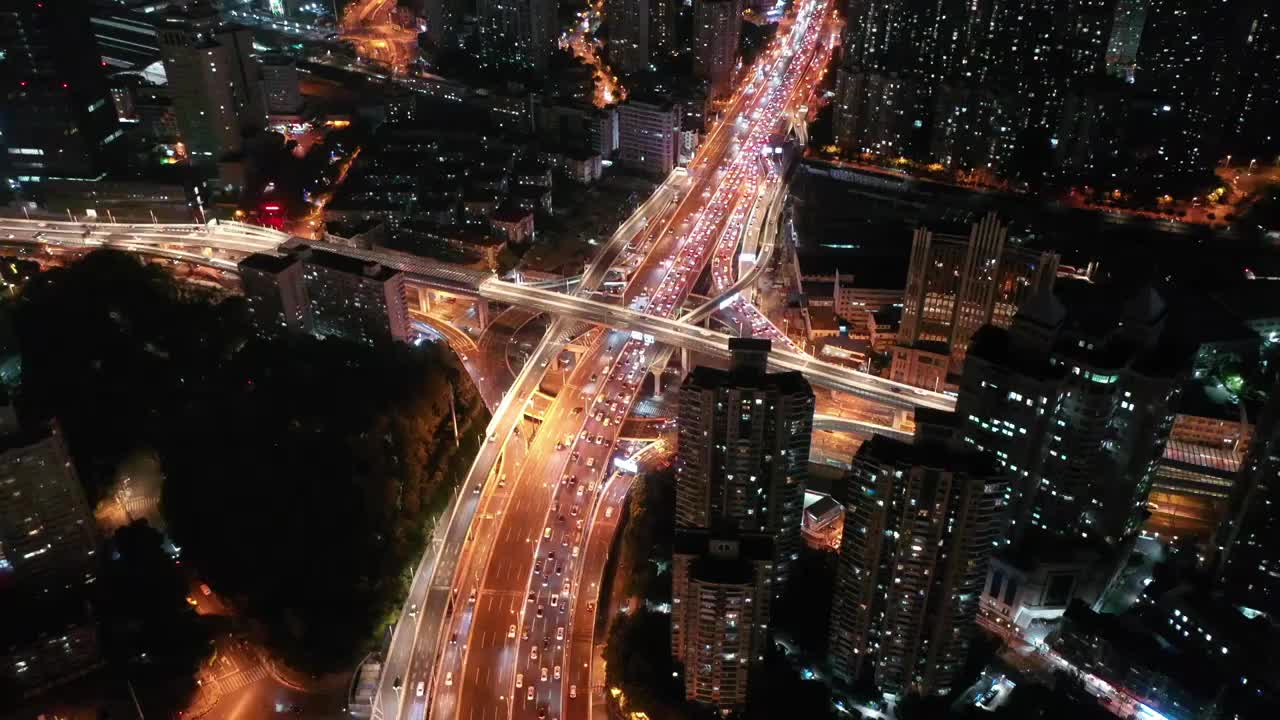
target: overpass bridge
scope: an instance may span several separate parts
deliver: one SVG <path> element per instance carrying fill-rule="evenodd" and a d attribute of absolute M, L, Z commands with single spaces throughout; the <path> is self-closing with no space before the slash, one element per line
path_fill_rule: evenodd
<path fill-rule="evenodd" d="M 536 309 L 562 317 L 571 317 L 631 331 L 638 337 L 652 338 L 654 341 L 717 357 L 729 357 L 728 342 L 733 336 L 677 320 L 649 315 L 632 309 L 579 296 L 569 296 L 543 289 L 515 284 L 493 278 L 483 282 L 479 289 L 480 296 L 491 300 Z M 770 354 L 769 364 L 775 370 L 794 370 L 802 372 L 814 385 L 852 394 L 900 409 L 923 407 L 947 411 L 955 410 L 953 397 L 859 372 L 784 348 L 775 348 Z"/>
<path fill-rule="evenodd" d="M 657 317 L 584 297 L 569 295 L 536 285 L 522 285 L 501 280 L 493 274 L 394 251 L 364 249 L 327 241 L 310 241 L 267 228 L 233 222 L 215 221 L 208 224 L 156 224 L 90 223 L 32 219 L 0 218 L 0 242 L 89 250 L 105 248 L 192 261 L 234 272 L 236 259 L 252 253 L 281 254 L 307 246 L 381 264 L 405 273 L 410 284 L 482 301 L 496 301 L 627 330 L 676 347 L 713 356 L 727 357 L 730 335 L 697 326 L 689 321 L 705 316 L 711 308 L 706 306 L 682 320 Z M 776 370 L 799 370 L 815 385 L 849 393 L 901 409 L 924 407 L 953 411 L 955 398 L 858 372 L 784 348 L 776 348 L 769 362 Z"/>

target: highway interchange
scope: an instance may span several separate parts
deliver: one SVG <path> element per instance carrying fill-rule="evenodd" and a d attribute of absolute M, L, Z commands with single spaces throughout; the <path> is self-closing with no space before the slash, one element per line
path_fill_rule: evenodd
<path fill-rule="evenodd" d="M 405 717 L 422 718 L 429 698 L 431 717 L 475 720 L 547 717 L 583 718 L 589 715 L 593 683 L 591 634 L 605 554 L 593 522 L 614 520 L 620 498 L 602 490 L 611 474 L 618 432 L 659 349 L 645 334 L 613 330 L 601 334 L 573 368 L 519 465 L 509 463 L 484 490 L 486 508 L 455 570 L 446 630 L 437 637 L 439 664 L 422 681 L 411 671 L 409 682 L 428 682 L 422 701 L 408 702 Z M 691 185 L 677 205 L 647 221 L 643 230 L 625 246 L 617 264 L 635 268 L 615 304 L 646 315 L 674 319 L 714 250 L 723 242 L 736 243 L 745 214 L 740 207 L 753 203 L 768 163 L 762 153 L 793 103 L 806 101 L 816 75 L 811 64 L 830 35 L 825 26 L 831 20 L 827 3 L 801 2 L 795 19 L 760 60 L 760 72 L 748 71 L 749 81 L 735 95 L 690 168 Z M 525 369 L 540 368 L 548 359 L 537 352 Z"/>
<path fill-rule="evenodd" d="M 446 270 L 435 263 L 394 259 L 389 264 L 446 284 L 478 285 L 482 296 L 553 313 L 548 331 L 494 409 L 493 418 L 467 479 L 437 528 L 416 572 L 404 612 L 393 633 L 374 710 L 377 718 L 440 718 L 586 718 L 603 679 L 591 675 L 599 584 L 630 475 L 614 471 L 618 434 L 653 363 L 670 355 L 662 343 L 691 344 L 701 354 L 723 353 L 726 336 L 677 320 L 696 282 L 712 259 L 713 293 L 725 297 L 716 306 L 739 326 L 779 344 L 775 366 L 846 379 L 844 388 L 900 407 L 949 405 L 949 399 L 861 376 L 800 354 L 736 289 L 733 266 L 740 240 L 777 211 L 781 182 L 771 146 L 810 99 L 831 51 L 836 20 L 828 0 L 802 0 L 726 104 L 687 171 L 676 171 L 616 232 L 569 294 Z M 234 268 L 233 254 L 277 251 L 290 240 L 273 231 L 235 224 L 214 226 L 113 225 L 4 219 L 0 224 L 11 240 L 74 247 L 110 247 Z M 549 366 L 559 363 L 565 346 L 585 329 L 584 320 L 613 328 L 587 335 L 588 350 L 579 355 L 533 437 L 522 417 Z M 611 268 L 628 267 L 626 287 L 615 293 L 598 292 Z"/>

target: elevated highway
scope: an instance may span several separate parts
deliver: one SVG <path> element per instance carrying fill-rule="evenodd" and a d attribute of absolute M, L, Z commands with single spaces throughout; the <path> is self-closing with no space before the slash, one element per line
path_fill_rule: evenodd
<path fill-rule="evenodd" d="M 490 279 L 480 285 L 480 294 L 488 299 L 538 309 L 561 316 L 573 317 L 631 331 L 642 338 L 647 335 L 655 341 L 718 357 L 727 357 L 730 335 L 667 317 L 658 316 L 580 296 L 569 296 L 543 289 Z M 849 393 L 897 408 L 925 407 L 951 412 L 955 403 L 952 397 L 853 370 L 781 347 L 770 353 L 770 367 L 775 370 L 799 370 L 815 385 Z"/>

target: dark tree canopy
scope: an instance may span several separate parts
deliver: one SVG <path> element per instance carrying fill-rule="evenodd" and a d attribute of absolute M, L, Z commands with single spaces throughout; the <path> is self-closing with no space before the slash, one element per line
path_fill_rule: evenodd
<path fill-rule="evenodd" d="M 92 501 L 101 496 L 121 458 L 141 446 L 157 451 L 165 472 L 162 511 L 187 559 L 259 629 L 269 648 L 295 667 L 316 672 L 350 665 L 365 650 L 402 596 L 433 512 L 438 510 L 476 445 L 473 436 L 456 449 L 450 414 L 450 395 L 455 396 L 459 430 L 473 435 L 486 419 L 475 388 L 447 351 L 437 347 L 374 347 L 303 337 L 266 340 L 249 333 L 240 299 L 215 303 L 185 294 L 164 269 L 112 252 L 96 252 L 65 269 L 43 273 L 30 283 L 17 305 L 17 327 L 24 359 L 21 404 L 29 415 L 59 418 Z"/>

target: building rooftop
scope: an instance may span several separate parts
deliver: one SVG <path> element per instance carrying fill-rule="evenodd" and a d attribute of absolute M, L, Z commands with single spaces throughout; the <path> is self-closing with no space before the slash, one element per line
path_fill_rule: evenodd
<path fill-rule="evenodd" d="M 923 442 L 919 444 L 903 441 L 881 435 L 873 435 L 871 439 L 860 446 L 854 459 L 899 466 L 920 466 L 965 474 L 976 477 L 994 477 L 998 475 L 998 471 L 992 459 L 987 455 L 962 449 L 956 449 L 941 443 Z"/>
<path fill-rule="evenodd" d="M 801 372 L 793 371 L 760 375 L 749 372 L 737 372 L 704 366 L 696 366 L 685 381 L 685 385 L 694 385 L 706 389 L 737 387 L 746 387 L 766 389 L 772 389 L 784 394 L 812 392 L 811 386 Z"/>
<path fill-rule="evenodd" d="M 282 272 L 295 264 L 299 258 L 293 255 L 274 255 L 263 253 L 254 253 L 241 260 L 237 265 L 241 270 L 248 269 L 266 273 L 275 274 Z"/>
<path fill-rule="evenodd" d="M 356 275 L 376 281 L 385 282 L 394 278 L 400 272 L 375 262 L 368 262 L 360 259 L 301 245 L 298 249 L 298 253 L 306 266 L 322 267 L 333 271 L 351 275 Z"/>
<path fill-rule="evenodd" d="M 494 221 L 511 223 L 520 222 L 533 216 L 533 212 L 510 204 L 504 204 L 495 211 L 492 217 Z"/>
<path fill-rule="evenodd" d="M 807 516 L 811 517 L 816 521 L 821 521 L 832 517 L 843 512 L 843 506 L 831 497 L 823 496 L 807 507 L 804 512 Z"/>
<path fill-rule="evenodd" d="M 1169 440 L 1165 447 L 1162 458 L 1164 462 L 1181 464 L 1204 470 L 1208 470 L 1223 476 L 1232 476 L 1239 471 L 1242 459 L 1237 453 L 1229 449 L 1208 446 L 1180 441 Z"/>

